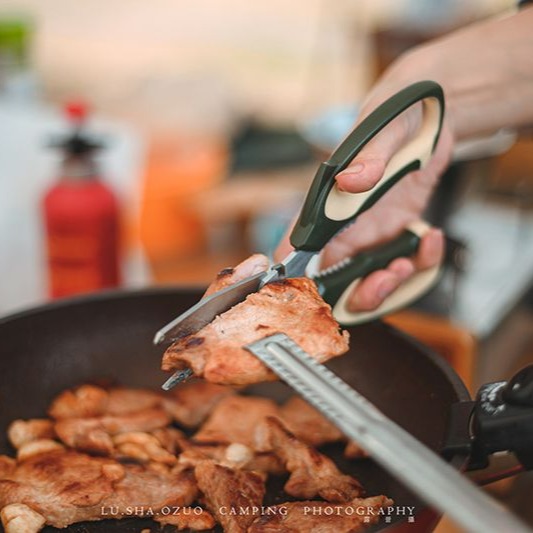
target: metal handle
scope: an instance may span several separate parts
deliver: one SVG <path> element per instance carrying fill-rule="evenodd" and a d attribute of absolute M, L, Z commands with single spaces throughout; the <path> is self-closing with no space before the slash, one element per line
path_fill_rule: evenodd
<path fill-rule="evenodd" d="M 362 213 L 368 209 L 388 190 L 405 175 L 422 167 L 430 157 L 439 138 L 444 111 L 444 98 L 442 88 L 434 81 L 422 81 L 409 86 L 396 94 L 382 104 L 356 127 L 331 156 L 329 160 L 321 164 L 308 193 L 298 220 L 290 236 L 291 243 L 296 250 L 319 251 L 339 231 L 352 222 Z M 339 191 L 336 185 L 335 176 L 347 167 L 367 143 L 398 115 L 419 101 L 423 101 L 424 108 L 422 125 L 417 135 L 394 155 L 387 166 L 383 177 L 371 190 L 364 193 L 354 194 Z"/>
<path fill-rule="evenodd" d="M 417 251 L 422 237 L 431 227 L 423 221 L 419 221 L 412 224 L 397 238 L 369 251 L 362 252 L 342 263 L 314 277 L 315 281 L 324 300 L 332 306 L 335 319 L 343 325 L 353 325 L 374 319 L 406 306 L 427 292 L 438 280 L 441 270 L 440 264 L 428 269 L 418 272 L 405 282 L 375 310 L 367 312 L 350 312 L 347 308 L 347 303 L 350 295 L 364 277 L 374 271 L 387 267 L 390 262 L 397 258 L 413 256 Z"/>

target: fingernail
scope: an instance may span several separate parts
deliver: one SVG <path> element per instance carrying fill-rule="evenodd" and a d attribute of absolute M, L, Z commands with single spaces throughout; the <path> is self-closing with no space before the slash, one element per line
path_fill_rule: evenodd
<path fill-rule="evenodd" d="M 346 177 L 361 173 L 362 169 L 363 171 L 364 165 L 361 163 L 357 163 L 352 167 L 350 167 L 344 170 L 337 175 L 338 176 L 346 176 Z"/>
<path fill-rule="evenodd" d="M 354 293 L 348 303 L 348 310 L 352 312 L 357 312 L 359 309 L 359 299 L 356 291 L 355 295 Z"/>
<path fill-rule="evenodd" d="M 363 170 L 364 166 L 363 164 L 358 162 L 352 167 L 346 170 L 347 175 L 348 174 L 355 174 L 359 173 Z"/>
<path fill-rule="evenodd" d="M 393 292 L 395 288 L 395 284 L 393 282 L 389 281 L 384 281 L 379 287 L 377 291 L 377 294 L 380 300 L 383 300 Z"/>
<path fill-rule="evenodd" d="M 337 176 L 338 177 L 340 176 L 348 178 L 360 173 L 363 170 L 364 166 L 362 163 L 356 163 L 354 166 L 347 169 L 339 173 Z M 344 192 L 345 192 L 345 189 L 339 184 L 338 183 L 337 187 L 339 191 Z"/>

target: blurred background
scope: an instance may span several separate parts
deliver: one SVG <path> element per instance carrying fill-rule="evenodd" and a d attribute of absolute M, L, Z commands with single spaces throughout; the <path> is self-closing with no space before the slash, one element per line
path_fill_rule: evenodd
<path fill-rule="evenodd" d="M 320 158 L 325 157 L 351 128 L 365 93 L 384 68 L 407 48 L 471 22 L 514 7 L 508 0 L 341 0 L 245 1 L 119 0 L 4 0 L 0 10 L 0 309 L 2 315 L 56 298 L 115 286 L 128 287 L 175 283 L 206 284 L 219 269 L 236 263 L 255 251 L 271 253 L 301 201 Z M 476 359 L 475 371 L 483 377 L 502 374 L 527 351 L 532 322 L 528 295 L 533 269 L 533 162 L 531 139 L 500 131 L 496 136 L 460 148 L 428 212 L 428 219 L 446 229 L 450 240 L 446 275 L 438 288 L 416 308 L 430 316 L 441 317 L 472 334 L 479 343 L 504 355 Z M 512 330 L 496 351 L 503 325 Z"/>
<path fill-rule="evenodd" d="M 378 75 L 406 49 L 468 23 L 514 7 L 509 0 L 291 0 L 199 0 L 192 2 L 181 0 L 4 0 L 0 8 L 0 316 L 56 298 L 114 287 L 139 287 L 157 284 L 207 284 L 221 268 L 235 264 L 255 251 L 271 253 L 300 204 L 319 160 L 327 155 L 351 128 L 364 95 Z M 533 140 L 510 132 L 500 132 L 491 138 L 461 146 L 428 211 L 427 219 L 444 228 L 449 238 L 446 274 L 438 287 L 413 309 L 390 319 L 447 357 L 473 390 L 480 382 L 506 377 L 533 357 L 531 280 L 533 272 Z"/>

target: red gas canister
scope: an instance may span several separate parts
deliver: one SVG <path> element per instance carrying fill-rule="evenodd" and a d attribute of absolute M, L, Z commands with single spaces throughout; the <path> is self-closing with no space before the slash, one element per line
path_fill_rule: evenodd
<path fill-rule="evenodd" d="M 46 232 L 46 245 L 50 296 L 54 298 L 95 291 L 100 289 L 118 286 L 120 282 L 119 267 L 119 212 L 118 203 L 113 192 L 100 178 L 94 158 L 94 152 L 104 146 L 87 136 L 82 129 L 86 114 L 85 107 L 80 104 L 73 104 L 66 107 L 67 114 L 73 126 L 73 130 L 68 136 L 53 143 L 54 147 L 60 148 L 64 154 L 58 181 L 46 193 L 43 200 L 43 208 Z"/>

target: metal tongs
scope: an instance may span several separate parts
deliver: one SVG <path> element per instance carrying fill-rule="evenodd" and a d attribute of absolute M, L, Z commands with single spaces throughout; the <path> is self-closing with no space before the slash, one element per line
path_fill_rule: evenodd
<path fill-rule="evenodd" d="M 187 335 L 194 333 L 268 283 L 283 278 L 304 276 L 310 261 L 339 232 L 351 224 L 377 201 L 405 175 L 422 167 L 431 155 L 439 137 L 444 111 L 444 99 L 441 87 L 433 81 L 422 81 L 408 87 L 391 97 L 358 125 L 340 145 L 326 162 L 321 163 L 309 190 L 299 217 L 290 237 L 294 251 L 279 263 L 272 266 L 266 271 L 247 278 L 205 298 L 157 332 L 154 339 L 155 344 L 170 342 Z M 358 254 L 313 277 L 323 298 L 332 306 L 335 318 L 340 324 L 351 325 L 380 316 L 405 305 L 428 290 L 438 278 L 439 266 L 418 273 L 391 295 L 376 311 L 365 313 L 350 313 L 346 307 L 346 299 L 361 278 L 378 269 L 385 268 L 394 258 L 412 256 L 417 250 L 422 236 L 430 227 L 423 222 L 418 221 L 409 226 L 399 237 L 376 249 Z M 365 193 L 353 194 L 340 191 L 336 185 L 335 176 L 347 167 L 367 143 L 398 115 L 417 102 L 423 102 L 423 120 L 417 136 L 398 151 L 390 161 L 380 182 Z M 193 371 L 186 369 L 177 371 L 162 387 L 167 390 L 189 377 Z"/>

